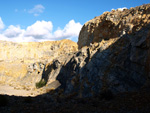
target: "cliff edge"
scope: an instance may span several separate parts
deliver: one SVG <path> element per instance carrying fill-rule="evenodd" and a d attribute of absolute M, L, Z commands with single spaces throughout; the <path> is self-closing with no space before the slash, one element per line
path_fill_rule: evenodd
<path fill-rule="evenodd" d="M 121 10 L 113 10 L 110 12 L 105 12 L 100 16 L 96 17 L 93 19 L 84 24 L 84 25 L 81 30 L 80 33 L 78 41 L 78 45 L 79 49 L 83 47 L 84 46 L 88 46 L 91 44 L 89 43 L 99 42 L 103 39 L 108 40 L 111 38 L 114 38 L 121 37 L 124 35 L 128 34 L 132 34 L 140 30 L 144 27 L 148 25 L 150 22 L 150 4 L 145 4 L 147 5 L 144 5 L 133 8 Z"/>
<path fill-rule="evenodd" d="M 149 82 L 150 72 L 150 12 L 150 4 L 146 4 L 138 7 L 128 9 L 124 9 L 123 11 L 118 10 L 114 10 L 110 12 L 106 12 L 100 16 L 97 17 L 91 20 L 84 25 L 80 33 L 78 44 L 80 50 L 72 55 L 55 59 L 54 61 L 48 64 L 46 70 L 44 70 L 43 79 L 47 80 L 47 78 L 55 77 L 55 80 L 59 81 L 61 85 L 58 89 L 63 89 L 64 94 L 74 94 L 79 97 L 88 97 L 95 96 L 99 95 L 104 92 L 111 92 L 115 94 L 122 92 L 133 91 L 137 91 L 144 87 L 148 86 Z"/>

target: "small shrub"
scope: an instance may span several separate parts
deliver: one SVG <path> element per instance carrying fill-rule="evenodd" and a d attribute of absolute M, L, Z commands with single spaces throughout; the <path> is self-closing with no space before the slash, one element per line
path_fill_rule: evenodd
<path fill-rule="evenodd" d="M 40 88 L 46 85 L 46 81 L 43 79 L 41 80 L 37 83 L 36 84 L 36 88 Z"/>
<path fill-rule="evenodd" d="M 8 103 L 9 102 L 7 97 L 3 95 L 0 95 L 0 108 L 2 106 L 6 106 Z"/>

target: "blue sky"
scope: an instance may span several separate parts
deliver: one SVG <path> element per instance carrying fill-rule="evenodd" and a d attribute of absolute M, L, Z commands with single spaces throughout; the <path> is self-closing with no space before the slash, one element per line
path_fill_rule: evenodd
<path fill-rule="evenodd" d="M 22 41 L 37 41 L 54 40 L 58 40 L 66 38 L 70 39 L 77 42 L 79 32 L 83 24 L 89 20 L 95 17 L 100 15 L 104 12 L 107 11 L 111 11 L 111 9 L 115 9 L 125 7 L 129 8 L 132 7 L 138 6 L 143 4 L 150 3 L 150 0 L 96 0 L 1 0 L 0 3 L 0 40 L 5 40 L 21 42 Z"/>

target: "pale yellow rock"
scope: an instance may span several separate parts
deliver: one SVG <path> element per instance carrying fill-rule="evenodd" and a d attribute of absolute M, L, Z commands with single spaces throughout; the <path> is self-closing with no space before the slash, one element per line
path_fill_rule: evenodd
<path fill-rule="evenodd" d="M 122 37 L 123 35 L 127 34 L 131 34 L 138 31 L 149 24 L 150 22 L 150 13 L 149 15 L 150 9 L 150 4 L 146 4 L 146 5 L 139 6 L 134 8 L 126 9 L 122 11 L 118 10 L 113 10 L 110 12 L 106 12 L 99 16 L 98 16 L 91 20 L 85 23 L 80 32 L 78 40 L 78 45 L 79 49 L 80 49 L 85 46 L 90 46 L 90 43 L 99 42 L 103 41 L 101 40 L 103 39 L 108 40 L 112 38 Z"/>
<path fill-rule="evenodd" d="M 4 62 L 0 63 L 0 74 L 2 75 L 6 75 L 12 77 L 16 77 L 14 78 L 19 77 L 20 77 L 20 78 L 24 76 L 27 72 L 27 65 L 23 63 L 9 63 Z"/>
<path fill-rule="evenodd" d="M 54 41 L 38 42 L 32 42 L 16 43 L 12 42 L 0 41 L 0 61 L 4 60 L 7 61 L 11 60 L 12 61 L 17 60 L 19 59 L 23 61 L 29 59 L 33 60 L 40 59 L 47 59 L 51 57 L 56 57 L 61 54 L 64 54 L 72 52 L 77 51 L 77 44 L 74 42 L 65 39 L 65 40 L 58 41 Z"/>
<path fill-rule="evenodd" d="M 63 56 L 64 55 L 73 52 L 77 51 L 78 49 L 77 43 L 74 42 L 70 40 L 64 39 L 65 40 L 55 41 L 36 42 L 25 42 L 19 43 L 3 41 L 0 41 L 0 81 L 1 83 L 4 82 L 12 81 L 13 80 L 8 77 L 10 77 L 14 78 L 14 80 L 18 78 L 22 78 L 26 76 L 28 71 L 29 71 L 28 67 L 34 63 L 39 67 L 36 68 L 40 69 L 40 68 L 36 62 L 42 62 L 44 65 L 44 63 L 52 61 L 54 58 Z M 42 74 L 41 70 L 36 70 L 38 74 L 39 73 Z M 34 69 L 30 70 L 34 72 Z M 32 66 L 31 68 L 33 68 Z M 32 80 L 31 81 L 32 83 Z"/>

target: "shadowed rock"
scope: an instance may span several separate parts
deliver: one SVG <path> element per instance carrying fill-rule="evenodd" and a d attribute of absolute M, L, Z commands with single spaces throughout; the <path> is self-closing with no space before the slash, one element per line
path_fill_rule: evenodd
<path fill-rule="evenodd" d="M 78 44 L 81 49 L 77 52 L 64 58 L 60 57 L 56 59 L 51 63 L 47 65 L 49 71 L 46 75 L 48 79 L 53 77 L 60 82 L 61 86 L 58 89 L 63 89 L 65 94 L 77 93 L 77 96 L 82 97 L 98 96 L 103 91 L 109 90 L 114 94 L 121 92 L 132 91 L 136 91 L 146 86 L 149 82 L 150 64 L 149 60 L 150 56 L 150 26 L 149 21 L 150 13 L 149 15 L 150 8 L 150 4 L 145 5 L 129 9 L 122 11 L 118 11 L 108 12 L 86 23 L 83 27 L 80 33 Z M 96 34 L 103 34 L 103 38 L 99 35 Z M 106 32 L 105 35 L 102 33 Z M 126 29 L 132 27 L 131 29 Z"/>

